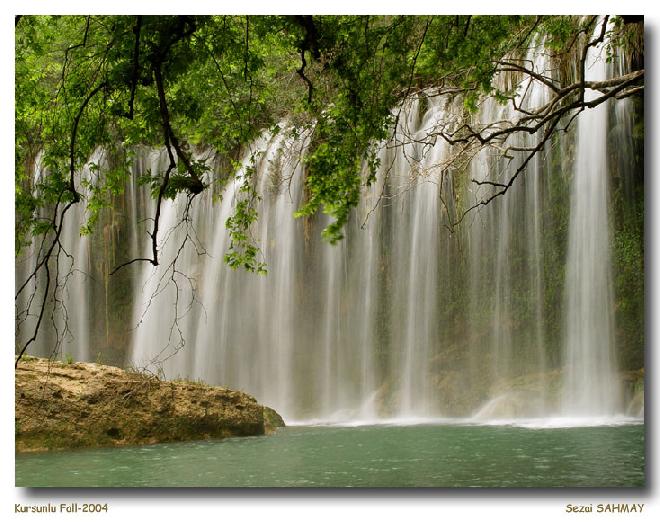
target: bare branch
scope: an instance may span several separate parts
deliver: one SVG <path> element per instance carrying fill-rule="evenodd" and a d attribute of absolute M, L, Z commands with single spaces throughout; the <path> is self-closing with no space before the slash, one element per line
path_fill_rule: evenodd
<path fill-rule="evenodd" d="M 509 60 L 505 60 L 500 62 L 506 68 L 499 68 L 495 71 L 510 72 L 518 72 L 523 73 L 547 86 L 556 93 L 560 93 L 560 88 L 553 83 L 552 80 L 530 69 Z"/>

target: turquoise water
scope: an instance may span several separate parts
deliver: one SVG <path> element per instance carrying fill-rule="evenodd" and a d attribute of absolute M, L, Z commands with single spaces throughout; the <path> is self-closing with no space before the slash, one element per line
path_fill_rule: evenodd
<path fill-rule="evenodd" d="M 319 426 L 285 428 L 270 436 L 133 447 L 16 455 L 16 485 L 34 487 L 363 487 L 616 487 L 644 485 L 645 446 L 643 425 L 608 426 L 577 428 L 521 428 L 513 426 L 444 425 L 339 427 Z"/>

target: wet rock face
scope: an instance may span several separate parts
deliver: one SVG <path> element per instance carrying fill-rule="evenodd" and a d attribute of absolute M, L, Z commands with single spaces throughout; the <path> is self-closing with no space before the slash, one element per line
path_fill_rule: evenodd
<path fill-rule="evenodd" d="M 258 404 L 254 398 L 242 392 L 196 383 L 178 381 L 170 382 L 109 366 L 87 363 L 65 364 L 44 359 L 30 358 L 20 362 L 15 375 L 16 451 L 48 450 L 81 447 L 95 447 L 193 440 L 238 436 L 261 435 L 283 423 L 277 413 Z"/>

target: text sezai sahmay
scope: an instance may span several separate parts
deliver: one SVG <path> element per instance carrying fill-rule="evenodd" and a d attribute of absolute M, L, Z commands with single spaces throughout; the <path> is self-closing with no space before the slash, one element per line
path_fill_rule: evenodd
<path fill-rule="evenodd" d="M 610 503 L 606 504 L 601 503 L 594 506 L 593 504 L 585 505 L 579 505 L 567 504 L 564 510 L 568 513 L 594 513 L 592 512 L 601 513 L 642 513 L 644 509 L 645 504 L 638 504 L 618 503 L 614 504 Z"/>

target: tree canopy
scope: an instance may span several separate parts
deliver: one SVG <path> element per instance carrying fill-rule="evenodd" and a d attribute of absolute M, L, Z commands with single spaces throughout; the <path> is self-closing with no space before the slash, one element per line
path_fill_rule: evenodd
<path fill-rule="evenodd" d="M 371 183 L 378 167 L 377 147 L 398 127 L 397 107 L 406 99 L 423 92 L 462 97 L 464 112 L 458 125 L 438 130 L 433 138 L 469 149 L 504 140 L 513 132 L 543 133 L 539 143 L 528 151 L 529 159 L 573 116 L 610 98 L 637 95 L 644 89 L 642 67 L 601 84 L 584 81 L 584 62 L 588 48 L 606 40 L 610 50 L 625 45 L 640 64 L 643 54 L 638 21 L 623 17 L 457 16 L 298 16 L 24 16 L 16 18 L 16 252 L 41 238 L 41 255 L 26 284 L 45 269 L 56 251 L 66 213 L 74 205 L 87 205 L 89 222 L 80 226 L 82 235 L 92 230 L 100 209 L 109 203 L 109 196 L 121 192 L 129 172 L 131 147 L 142 144 L 166 148 L 170 161 L 167 169 L 140 182 L 150 185 L 157 207 L 151 231 L 152 253 L 142 261 L 159 264 L 157 239 L 161 202 L 185 193 L 191 200 L 209 186 L 209 167 L 193 159 L 192 146 L 204 144 L 232 159 L 226 178 L 236 175 L 240 149 L 268 128 L 274 129 L 286 119 L 296 133 L 309 132 L 312 138 L 305 158 L 307 198 L 298 212 L 299 217 L 322 211 L 335 219 L 323 233 L 331 243 L 340 239 L 349 214 L 359 200 L 362 185 Z M 517 84 L 506 91 L 493 80 L 500 71 L 546 83 L 554 95 L 551 102 L 498 129 L 476 126 L 471 118 L 484 96 L 494 96 L 503 103 L 515 100 Z M 266 270 L 249 230 L 257 219 L 253 204 L 259 197 L 248 175 L 227 225 L 232 241 L 227 264 L 255 271 Z M 75 175 L 98 146 L 123 153 L 126 161 L 95 182 L 77 182 Z M 557 61 L 559 73 L 551 75 L 537 71 L 523 59 L 536 34 L 543 34 L 545 50 Z M 47 175 L 33 181 L 33 165 L 38 153 Z M 578 63 L 577 79 L 561 73 L 561 63 Z M 585 104 L 584 89 L 600 89 L 602 96 Z M 519 172 L 496 195 L 503 194 Z M 83 199 L 80 184 L 88 184 Z M 17 296 L 24 292 L 25 285 L 17 287 Z M 49 209 L 48 217 L 36 212 Z M 362 176 L 365 165 L 371 176 Z"/>

